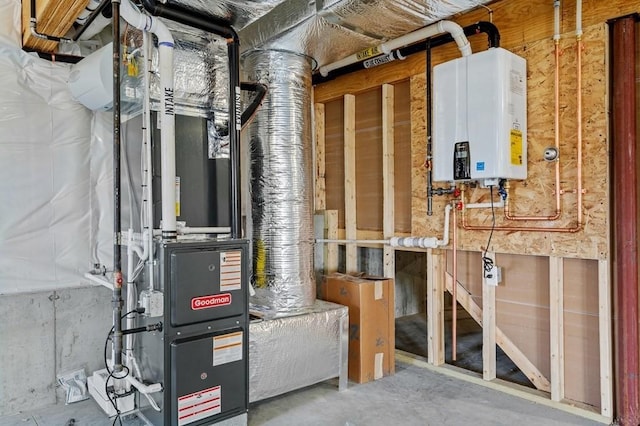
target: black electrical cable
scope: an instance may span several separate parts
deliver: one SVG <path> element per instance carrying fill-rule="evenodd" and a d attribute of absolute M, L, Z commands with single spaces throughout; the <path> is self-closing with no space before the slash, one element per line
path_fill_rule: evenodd
<path fill-rule="evenodd" d="M 106 7 L 110 2 L 110 0 L 102 0 L 100 4 L 93 10 L 87 18 L 84 23 L 74 35 L 72 40 L 77 41 L 80 37 L 101 13 L 106 18 L 111 19 L 111 9 Z"/>
<path fill-rule="evenodd" d="M 241 86 L 240 87 L 242 91 L 248 91 L 255 92 L 255 97 L 246 109 L 241 115 L 241 129 L 252 120 L 256 113 L 258 108 L 266 95 L 269 88 L 265 84 L 257 83 L 241 82 Z"/>
<path fill-rule="evenodd" d="M 119 397 L 126 396 L 126 394 L 119 395 L 115 394 L 115 389 L 114 392 L 114 398 L 112 399 L 109 392 L 108 387 L 108 383 L 111 378 L 120 379 L 124 379 L 129 375 L 130 371 L 127 366 L 122 366 L 126 373 L 122 376 L 115 376 L 113 371 L 109 369 L 109 366 L 107 360 L 107 351 L 108 343 L 114 330 L 114 326 L 112 326 L 105 340 L 103 355 L 103 359 L 105 368 L 109 374 L 105 382 L 105 394 L 116 412 L 116 416 L 113 421 L 112 426 L 114 426 L 117 420 L 122 426 L 122 422 L 120 418 L 120 412 L 115 401 Z M 134 313 L 143 313 L 145 308 L 137 308 L 122 315 L 120 319 L 124 319 L 127 316 Z"/>
<path fill-rule="evenodd" d="M 492 225 L 488 240 L 482 258 L 484 274 L 484 277 L 487 278 L 487 274 L 491 272 L 494 266 L 494 262 L 491 258 L 487 257 L 487 255 L 496 223 L 495 216 L 495 210 L 493 200 L 493 185 L 490 185 L 490 197 L 492 217 Z"/>
<path fill-rule="evenodd" d="M 23 50 L 28 53 L 33 53 L 37 54 L 39 58 L 48 60 L 52 62 L 57 62 L 75 64 L 84 59 L 84 57 L 72 55 L 52 53 L 48 52 L 42 52 L 32 48 L 24 47 L 23 46 Z"/>
<path fill-rule="evenodd" d="M 110 372 L 105 382 L 105 394 L 116 412 L 112 426 L 115 426 L 117 420 L 118 422 L 119 420 L 120 426 L 122 426 L 121 413 L 116 403 L 117 398 L 124 396 L 126 396 L 125 394 L 119 395 L 115 393 L 115 388 L 113 391 L 114 396 L 113 399 L 110 395 L 108 383 L 110 378 L 119 379 L 123 379 L 129 375 L 129 371 L 128 367 L 124 366 L 122 367 L 125 372 L 124 376 L 115 376 L 113 371 Z"/>
<path fill-rule="evenodd" d="M 426 75 L 426 102 L 427 118 L 426 122 L 427 144 L 426 163 L 427 169 L 427 216 L 433 216 L 433 181 L 432 158 L 432 70 L 431 37 L 426 42 L 426 53 L 425 57 L 426 61 L 425 67 Z"/>

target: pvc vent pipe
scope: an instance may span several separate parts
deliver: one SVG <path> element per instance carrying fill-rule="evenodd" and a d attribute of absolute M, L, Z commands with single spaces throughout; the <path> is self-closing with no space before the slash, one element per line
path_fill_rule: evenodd
<path fill-rule="evenodd" d="M 438 34 L 449 33 L 453 38 L 461 52 L 462 56 L 467 56 L 472 53 L 470 45 L 462 27 L 454 22 L 444 20 L 405 35 L 393 40 L 383 43 L 376 47 L 368 49 L 364 51 L 356 53 L 333 63 L 320 67 L 320 74 L 325 77 L 332 71 L 361 61 L 382 54 L 387 54 L 395 49 L 421 41 Z"/>
<path fill-rule="evenodd" d="M 122 0 L 122 16 L 124 20 L 138 29 L 155 34 L 158 38 L 160 84 L 162 88 L 161 119 L 161 165 L 162 237 L 166 239 L 172 239 L 176 237 L 176 202 L 175 185 L 176 177 L 175 154 L 175 131 L 173 67 L 173 58 L 174 40 L 168 28 L 157 18 L 143 14 L 133 6 L 130 0 Z"/>

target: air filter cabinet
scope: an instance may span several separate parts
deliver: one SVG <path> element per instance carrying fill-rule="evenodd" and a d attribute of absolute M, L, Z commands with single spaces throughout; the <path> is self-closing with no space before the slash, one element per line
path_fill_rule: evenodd
<path fill-rule="evenodd" d="M 527 179 L 527 148 L 526 81 L 526 60 L 502 48 L 490 49 L 435 66 L 433 70 L 433 177 L 435 181 L 469 181 L 476 180 L 488 185 L 497 184 L 497 179 Z"/>

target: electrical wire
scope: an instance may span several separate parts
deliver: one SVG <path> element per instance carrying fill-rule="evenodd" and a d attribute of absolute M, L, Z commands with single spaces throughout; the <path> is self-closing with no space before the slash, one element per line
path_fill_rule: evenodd
<path fill-rule="evenodd" d="M 105 382 L 105 395 L 112 405 L 116 413 L 112 426 L 115 426 L 117 420 L 122 426 L 122 422 L 120 416 L 121 414 L 116 403 L 117 398 L 126 396 L 130 393 L 120 394 L 116 394 L 114 388 L 114 397 L 112 398 L 108 389 L 109 388 L 108 383 L 111 378 L 118 379 L 125 379 L 130 373 L 128 366 L 122 366 L 126 373 L 121 376 L 114 375 L 114 371 L 110 370 L 107 359 L 107 350 L 108 344 L 114 331 L 114 327 L 112 326 L 105 340 L 103 356 L 104 365 L 106 370 L 109 374 Z M 139 308 L 137 308 L 126 313 L 121 316 L 121 320 L 127 316 L 134 313 L 140 313 Z"/>
<path fill-rule="evenodd" d="M 488 240 L 482 257 L 483 269 L 484 273 L 483 275 L 485 279 L 490 272 L 491 272 L 494 266 L 493 259 L 487 256 L 492 237 L 496 224 L 494 203 L 493 202 L 493 185 L 489 185 L 490 191 L 490 198 L 492 217 L 492 225 Z"/>

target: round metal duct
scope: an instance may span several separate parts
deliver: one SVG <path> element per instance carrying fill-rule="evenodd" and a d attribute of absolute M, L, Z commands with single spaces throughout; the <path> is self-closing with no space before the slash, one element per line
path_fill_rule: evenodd
<path fill-rule="evenodd" d="M 311 96 L 311 64 L 307 57 L 295 53 L 269 50 L 252 52 L 245 58 L 244 68 L 249 80 L 268 85 L 268 92 L 256 116 L 249 126 L 251 174 L 251 196 L 253 235 L 253 283 L 256 288 L 258 302 L 277 312 L 292 312 L 312 306 L 316 295 L 313 267 L 313 230 Z"/>

